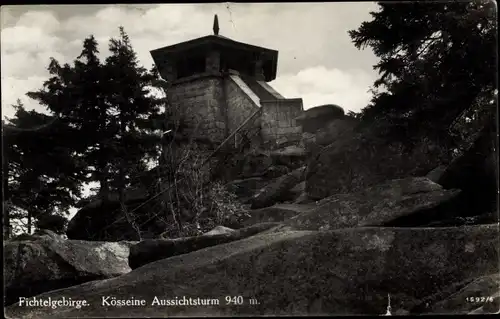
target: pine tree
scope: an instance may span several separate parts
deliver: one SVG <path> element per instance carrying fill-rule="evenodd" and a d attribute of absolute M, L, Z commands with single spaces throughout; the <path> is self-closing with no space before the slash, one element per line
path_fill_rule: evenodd
<path fill-rule="evenodd" d="M 47 108 L 51 116 L 26 111 L 20 106 L 9 128 L 17 133 L 20 128 L 47 127 L 46 132 L 37 129 L 36 136 L 30 131 L 23 134 L 22 139 L 18 133 L 9 135 L 8 146 L 9 161 L 2 163 L 11 179 L 3 182 L 9 186 L 9 196 L 21 207 L 36 207 L 37 214 L 75 205 L 75 198 L 79 197 L 79 187 L 85 182 L 96 181 L 100 183 L 100 195 L 105 199 L 110 191 L 119 191 L 121 202 L 125 204 L 124 196 L 125 189 L 133 184 L 138 173 L 147 171 L 147 162 L 157 158 L 160 148 L 158 131 L 163 115 L 160 108 L 165 101 L 151 94 L 150 89 L 157 76 L 153 70 L 149 71 L 140 66 L 127 34 L 120 27 L 120 38 L 110 40 L 111 55 L 103 64 L 99 59 L 98 43 L 92 35 L 84 40 L 82 52 L 74 61 L 73 65 L 63 64 L 52 58 L 48 67 L 50 76 L 41 89 L 26 94 Z"/>
<path fill-rule="evenodd" d="M 108 158 L 113 155 L 113 147 L 108 141 L 112 140 L 118 129 L 113 127 L 112 115 L 106 100 L 108 78 L 103 66 L 98 57 L 98 43 L 92 35 L 84 40 L 82 52 L 74 62 L 73 66 L 66 64 L 62 67 L 56 59 L 51 59 L 48 70 L 52 77 L 44 83 L 44 87 L 36 92 L 29 92 L 28 96 L 38 101 L 57 116 L 64 123 L 77 131 L 73 136 L 75 157 L 76 155 L 87 165 L 89 181 L 98 181 L 100 185 L 100 195 L 105 198 L 109 193 L 111 174 L 108 163 Z"/>
<path fill-rule="evenodd" d="M 14 117 L 3 123 L 3 130 L 2 134 L 4 145 L 3 170 L 4 200 L 4 235 L 7 239 L 10 235 L 11 220 L 27 218 L 27 230 L 29 234 L 36 218 L 53 214 L 56 210 L 65 211 L 81 196 L 80 186 L 85 179 L 85 167 L 73 154 L 73 147 L 74 141 L 67 137 L 73 135 L 74 130 L 66 126 L 55 117 L 39 113 L 35 111 L 26 111 L 19 100 L 15 106 L 16 112 Z"/>
<path fill-rule="evenodd" d="M 113 115 L 110 111 L 110 106 L 107 101 L 109 77 L 104 66 L 98 57 L 99 52 L 98 47 L 98 43 L 92 35 L 84 40 L 83 49 L 81 54 L 75 62 L 75 71 L 79 76 L 78 86 L 81 91 L 79 97 L 81 98 L 79 106 L 80 110 L 79 118 L 82 119 L 82 130 L 86 133 L 87 149 L 85 153 L 85 159 L 88 165 L 94 168 L 92 173 L 94 179 L 100 183 L 100 188 L 99 192 L 101 197 L 105 198 L 109 195 L 112 176 L 108 162 L 110 157 L 114 155 L 111 142 L 119 128 L 113 126 Z"/>
<path fill-rule="evenodd" d="M 109 76 L 108 87 L 110 91 L 107 101 L 116 115 L 115 120 L 118 128 L 118 153 L 124 161 L 121 165 L 116 166 L 132 167 L 135 165 L 142 166 L 146 161 L 157 157 L 159 148 L 158 134 L 154 132 L 162 127 L 157 124 L 161 123 L 163 114 L 161 107 L 163 106 L 164 100 L 151 94 L 152 85 L 156 77 L 154 73 L 140 66 L 128 36 L 122 27 L 119 27 L 120 37 L 116 39 L 111 39 L 109 45 L 112 55 L 106 59 L 106 72 Z"/>
<path fill-rule="evenodd" d="M 371 47 L 381 61 L 373 67 L 380 72 L 380 77 L 374 84 L 374 97 L 368 107 L 363 110 L 362 115 L 363 121 L 385 127 L 389 137 L 406 141 L 424 135 L 434 140 L 446 140 L 451 143 L 450 131 L 460 120 L 464 124 L 465 120 L 485 118 L 493 118 L 496 101 L 497 30 L 496 5 L 493 1 L 481 0 L 477 1 L 391 3 L 387 2 L 379 2 L 379 11 L 371 13 L 373 21 L 363 22 L 359 29 L 348 32 L 357 48 Z"/>
<path fill-rule="evenodd" d="M 132 47 L 130 40 L 124 29 L 119 27 L 120 37 L 111 39 L 109 45 L 111 56 L 106 59 L 105 69 L 109 77 L 107 101 L 115 115 L 113 123 L 119 129 L 113 142 L 114 148 L 113 158 L 111 165 L 117 177 L 114 184 L 119 192 L 120 201 L 125 214 L 127 214 L 125 203 L 125 190 L 133 184 L 139 175 L 147 170 L 147 162 L 158 157 L 160 149 L 160 137 L 154 132 L 159 128 L 156 124 L 161 115 L 162 99 L 151 95 L 151 86 L 155 78 L 155 74 L 140 66 L 135 52 Z"/>

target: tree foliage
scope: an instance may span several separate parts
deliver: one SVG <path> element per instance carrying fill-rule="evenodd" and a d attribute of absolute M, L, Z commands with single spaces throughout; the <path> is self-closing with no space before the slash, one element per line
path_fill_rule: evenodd
<path fill-rule="evenodd" d="M 158 156 L 158 141 L 153 120 L 162 117 L 161 100 L 151 95 L 148 88 L 155 77 L 152 72 L 140 67 L 129 38 L 124 29 L 120 27 L 120 37 L 109 41 L 110 56 L 103 63 L 98 57 L 98 42 L 91 36 L 84 40 L 82 52 L 72 66 L 66 64 L 62 66 L 53 58 L 48 69 L 52 77 L 44 83 L 44 87 L 36 92 L 29 92 L 28 95 L 38 101 L 60 117 L 68 126 L 78 128 L 80 135 L 80 146 L 78 150 L 88 167 L 91 181 L 100 182 L 100 191 L 104 194 L 117 189 L 119 168 L 125 169 L 125 185 L 129 185 L 132 172 L 144 171 L 147 159 Z"/>
<path fill-rule="evenodd" d="M 8 206 L 12 213 L 20 209 L 27 212 L 29 218 L 66 210 L 77 203 L 81 196 L 81 190 L 84 183 L 99 182 L 101 196 L 107 196 L 110 191 L 116 191 L 131 186 L 139 173 L 147 170 L 148 161 L 159 156 L 158 122 L 163 116 L 162 106 L 163 100 L 150 93 L 150 87 L 159 75 L 153 70 L 147 70 L 140 66 L 127 33 L 120 27 L 120 37 L 109 41 L 110 56 L 104 61 L 99 60 L 98 43 L 92 35 L 84 39 L 81 54 L 71 63 L 62 64 L 52 57 L 48 66 L 49 77 L 40 89 L 26 94 L 47 109 L 49 116 L 35 111 L 26 111 L 21 104 L 17 105 L 15 116 L 4 124 L 3 136 L 4 140 L 4 186 L 7 190 Z M 13 217 L 18 218 L 27 216 L 4 214 L 4 223 Z"/>
<path fill-rule="evenodd" d="M 110 121 L 111 115 L 108 111 L 108 107 L 105 97 L 107 93 L 106 73 L 103 66 L 98 57 L 98 45 L 95 38 L 91 36 L 84 40 L 82 52 L 75 60 L 73 66 L 65 63 L 62 67 L 57 60 L 51 59 L 48 70 L 51 77 L 43 83 L 43 88 L 35 92 L 27 92 L 28 96 L 37 101 L 60 119 L 66 125 L 77 130 L 78 134 L 73 150 L 86 162 L 88 176 L 91 181 L 98 181 L 104 194 L 108 191 L 109 175 L 107 161 L 108 156 L 112 155 L 111 145 L 110 141 L 116 130 Z"/>
<path fill-rule="evenodd" d="M 3 124 L 2 136 L 4 145 L 3 150 L 3 168 L 4 202 L 8 202 L 4 207 L 4 214 L 9 217 L 3 220 L 6 226 L 9 218 L 28 218 L 28 232 L 32 225 L 32 218 L 37 218 L 43 215 L 50 214 L 57 208 L 67 210 L 81 195 L 81 184 L 85 179 L 85 165 L 74 154 L 73 149 L 75 130 L 66 126 L 54 117 L 33 111 L 27 111 L 18 100 L 18 104 L 14 106 L 16 110 L 15 116 Z"/>
<path fill-rule="evenodd" d="M 374 84 L 374 96 L 371 102 L 362 112 L 361 117 L 364 122 L 378 125 L 389 136 L 395 139 L 409 140 L 423 136 L 436 140 L 451 142 L 454 137 L 451 130 L 458 125 L 462 125 L 462 131 L 474 124 L 480 126 L 484 124 L 480 120 L 493 118 L 496 103 L 497 89 L 496 77 L 497 63 L 496 51 L 497 47 L 497 32 L 496 5 L 493 1 L 479 0 L 480 1 L 412 2 L 398 3 L 380 2 L 378 12 L 371 12 L 373 19 L 364 23 L 357 29 L 348 32 L 357 48 L 370 47 L 381 61 L 373 68 L 379 71 L 380 77 Z"/>
<path fill-rule="evenodd" d="M 156 159 L 159 153 L 160 141 L 158 135 L 153 132 L 158 129 L 156 125 L 158 119 L 163 117 L 161 107 L 164 101 L 151 95 L 151 86 L 156 78 L 155 74 L 147 70 L 139 65 L 136 54 L 131 45 L 130 39 L 121 26 L 120 29 L 120 37 L 116 39 L 111 39 L 109 45 L 111 56 L 107 58 L 104 68 L 108 78 L 107 86 L 108 90 L 107 99 L 110 111 L 114 116 L 111 121 L 117 129 L 113 139 L 114 147 L 111 165 L 120 177 L 122 185 L 118 187 L 124 187 L 130 185 L 134 173 L 142 173 L 146 171 L 147 160 Z"/>

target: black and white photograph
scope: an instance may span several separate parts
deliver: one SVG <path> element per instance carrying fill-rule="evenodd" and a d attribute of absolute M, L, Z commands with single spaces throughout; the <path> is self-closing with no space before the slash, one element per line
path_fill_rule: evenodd
<path fill-rule="evenodd" d="M 14 319 L 319 316 L 384 316 L 496 314 L 500 309 L 500 241 L 498 169 L 498 4 L 492 0 L 449 1 L 337 2 L 257 2 L 82 4 L 13 4 L 0 6 L 4 317 Z"/>

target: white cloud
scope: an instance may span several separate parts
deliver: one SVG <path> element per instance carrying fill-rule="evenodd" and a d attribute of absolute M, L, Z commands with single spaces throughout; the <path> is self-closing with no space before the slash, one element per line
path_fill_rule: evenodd
<path fill-rule="evenodd" d="M 370 74 L 360 70 L 353 70 L 345 71 L 337 69 L 327 69 L 323 65 L 304 69 L 295 74 L 285 74 L 278 77 L 271 84 L 276 90 L 286 97 L 291 98 L 302 97 L 305 109 L 324 104 L 336 104 L 343 107 L 346 112 L 350 110 L 357 112 L 367 105 L 372 95 L 367 91 L 374 80 Z"/>
<path fill-rule="evenodd" d="M 98 41 L 102 60 L 108 55 L 108 38 L 118 36 L 118 26 L 123 25 L 130 37 L 141 64 L 148 68 L 153 64 L 149 51 L 158 48 L 206 35 L 211 34 L 213 14 L 218 13 L 221 34 L 235 40 L 279 50 L 278 78 L 271 84 L 286 97 L 303 97 L 305 108 L 324 103 L 336 103 L 348 110 L 358 110 L 367 104 L 369 97 L 368 89 L 374 79 L 372 65 L 376 62 L 372 52 L 357 50 L 348 38 L 347 31 L 358 27 L 361 22 L 370 18 L 368 12 L 376 6 L 370 3 L 266 3 L 258 4 L 240 3 L 215 3 L 211 4 L 175 4 L 151 6 L 106 5 L 96 6 L 93 14 L 82 15 L 77 11 L 65 16 L 56 15 L 51 11 L 29 11 L 19 17 L 13 25 L 13 15 L 2 9 L 2 17 L 9 18 L 9 26 L 1 31 L 2 63 L 2 88 L 7 87 L 9 91 L 2 96 L 2 110 L 18 98 L 23 98 L 26 91 L 38 88 L 48 76 L 46 69 L 51 55 L 63 63 L 72 61 L 80 52 L 84 38 L 92 34 Z M 37 105 L 32 100 L 30 105 Z"/>
<path fill-rule="evenodd" d="M 13 77 L 2 78 L 1 88 L 2 92 L 1 102 L 2 104 L 2 117 L 11 118 L 15 112 L 12 106 L 19 98 L 26 108 L 27 109 L 36 109 L 38 112 L 47 113 L 44 107 L 39 105 L 37 102 L 29 98 L 25 94 L 29 91 L 34 91 L 42 87 L 42 85 L 46 78 L 39 76 L 30 77 L 21 79 Z"/>
<path fill-rule="evenodd" d="M 53 57 L 63 64 L 67 59 L 63 54 L 56 52 L 52 52 L 47 50 L 47 51 L 32 52 L 26 51 L 19 51 L 2 54 L 2 71 L 1 69 L 2 79 L 13 77 L 20 79 L 35 76 L 48 76 L 47 69 L 51 57 Z"/>
<path fill-rule="evenodd" d="M 44 81 L 47 80 L 47 67 L 49 62 L 49 58 L 53 57 L 63 62 L 65 58 L 64 53 L 59 50 L 63 46 L 63 41 L 53 33 L 58 30 L 59 22 L 52 13 L 45 11 L 40 11 L 36 12 L 28 12 L 21 16 L 15 25 L 1 29 L 1 48 L 2 68 L 1 72 L 2 86 L 2 111 L 3 117 L 12 117 L 14 114 L 14 109 L 10 106 L 16 103 L 17 99 L 20 99 L 28 109 L 36 109 L 41 112 L 45 112 L 45 109 L 29 98 L 25 95 L 28 91 L 32 91 L 41 88 Z"/>
<path fill-rule="evenodd" d="M 28 12 L 21 16 L 17 23 L 19 25 L 20 25 L 37 29 L 42 29 L 46 33 L 50 33 L 54 31 L 57 31 L 60 25 L 59 21 L 57 19 L 52 12 L 48 11 L 35 11 L 33 12 Z"/>
<path fill-rule="evenodd" d="M 118 28 L 121 24 L 129 35 L 142 65 L 148 68 L 153 64 L 149 51 L 161 47 L 211 34 L 213 15 L 218 14 L 221 35 L 243 42 L 279 50 L 278 78 L 270 84 L 285 97 L 303 97 L 305 108 L 323 104 L 337 103 L 346 110 L 358 111 L 368 103 L 371 95 L 367 92 L 375 77 L 371 66 L 377 62 L 372 52 L 356 50 L 347 34 L 348 30 L 357 28 L 362 22 L 370 19 L 369 11 L 374 9 L 375 3 L 269 3 L 254 4 L 246 3 L 174 4 L 153 6 L 149 5 L 107 5 L 64 8 L 54 5 L 42 10 L 33 8 L 19 17 L 2 7 L 1 13 L 2 27 L 1 33 L 2 83 L 2 117 L 13 117 L 14 111 L 11 106 L 19 97 L 27 108 L 45 112 L 45 108 L 25 96 L 25 92 L 39 89 L 48 77 L 47 67 L 51 56 L 62 63 L 71 62 L 80 54 L 84 38 L 93 34 L 99 43 L 100 58 L 104 60 L 108 53 L 108 40 L 118 36 Z M 77 212 L 72 208 L 71 217 Z"/>
<path fill-rule="evenodd" d="M 55 36 L 46 33 L 46 31 L 39 27 L 34 27 L 21 25 L 3 29 L 1 34 L 2 50 L 2 54 L 5 52 L 13 52 L 24 51 L 33 52 L 39 50 L 52 50 L 57 49 L 60 44 L 60 39 Z"/>
<path fill-rule="evenodd" d="M 164 46 L 184 41 L 201 36 L 206 35 L 210 29 L 212 16 L 206 14 L 200 10 L 200 5 L 184 4 L 153 7 L 142 10 L 137 8 L 133 10 L 129 9 L 125 6 L 120 7 L 116 6 L 105 7 L 92 16 L 75 16 L 62 23 L 62 28 L 76 39 L 71 42 L 72 46 L 81 47 L 82 40 L 91 34 L 95 36 L 100 46 L 100 50 L 103 60 L 108 54 L 108 42 L 111 37 L 118 37 L 119 33 L 118 27 L 123 26 L 130 37 L 133 46 L 141 63 L 148 68 L 154 63 L 148 51 Z M 188 18 L 191 23 L 186 23 Z"/>

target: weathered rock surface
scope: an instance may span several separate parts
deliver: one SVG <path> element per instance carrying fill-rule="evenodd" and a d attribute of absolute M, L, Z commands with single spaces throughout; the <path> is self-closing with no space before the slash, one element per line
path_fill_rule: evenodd
<path fill-rule="evenodd" d="M 229 163 L 230 167 L 226 166 L 225 170 L 231 171 L 230 176 L 233 176 L 239 179 L 244 179 L 253 177 L 260 176 L 265 173 L 267 169 L 273 165 L 273 161 L 271 157 L 265 152 L 261 150 L 256 150 L 254 151 L 248 152 L 243 155 L 239 155 L 235 158 Z"/>
<path fill-rule="evenodd" d="M 267 222 L 281 222 L 286 220 L 299 214 L 312 209 L 316 208 L 316 205 L 292 204 L 277 204 L 272 206 L 264 208 L 249 211 L 250 217 L 244 221 L 244 226 L 249 226 L 260 223 Z"/>
<path fill-rule="evenodd" d="M 295 145 L 291 145 L 280 149 L 274 150 L 270 152 L 270 156 L 277 156 L 275 157 L 284 156 L 294 156 L 301 157 L 306 156 L 306 152 L 305 149 L 299 146 Z"/>
<path fill-rule="evenodd" d="M 309 146 L 313 144 L 315 141 L 316 136 L 314 133 L 304 132 L 303 131 L 300 143 L 303 145 L 307 152 L 310 148 Z"/>
<path fill-rule="evenodd" d="M 491 224 L 498 223 L 500 219 L 499 218 L 499 212 L 492 212 L 474 216 L 460 217 L 460 216 L 448 218 L 446 219 L 433 221 L 425 225 L 427 227 L 446 227 L 457 226 L 472 225 L 487 224 Z M 461 203 L 457 200 L 458 204 Z"/>
<path fill-rule="evenodd" d="M 435 168 L 426 175 L 427 178 L 432 181 L 436 183 L 439 183 L 439 181 L 441 178 L 447 167 L 445 165 L 441 165 Z"/>
<path fill-rule="evenodd" d="M 271 178 L 276 178 L 284 175 L 290 172 L 290 170 L 287 166 L 283 165 L 273 165 L 266 170 L 261 177 L 268 179 Z"/>
<path fill-rule="evenodd" d="M 66 232 L 68 239 L 106 241 L 135 240 L 140 240 L 139 236 L 134 228 L 128 223 L 126 218 L 122 212 L 118 194 L 111 194 L 107 200 L 97 199 L 91 202 L 78 211 L 74 217 L 70 221 Z M 139 205 L 148 199 L 148 193 L 143 189 L 130 190 L 126 193 L 125 202 L 127 208 L 132 209 Z"/>
<path fill-rule="evenodd" d="M 290 190 L 290 191 L 295 197 L 296 198 L 301 195 L 301 194 L 305 192 L 306 186 L 306 182 L 304 181 L 302 181 L 291 189 Z"/>
<path fill-rule="evenodd" d="M 229 234 L 234 232 L 236 230 L 227 227 L 221 226 L 216 226 L 216 227 L 209 231 L 204 234 L 205 235 L 214 235 Z"/>
<path fill-rule="evenodd" d="M 303 166 L 307 157 L 307 152 L 305 148 L 297 145 L 288 145 L 290 146 L 283 147 L 279 149 L 274 150 L 270 152 L 270 157 L 272 158 L 274 165 L 283 165 L 291 169 L 296 169 Z"/>
<path fill-rule="evenodd" d="M 361 128 L 351 134 L 342 134 L 339 138 L 319 152 L 309 163 L 306 174 L 306 187 L 308 195 L 311 199 L 321 199 L 331 195 L 356 191 L 382 183 L 386 180 L 404 178 L 410 176 L 422 176 L 438 165 L 440 160 L 437 156 L 433 156 L 431 149 L 435 146 L 423 144 L 415 148 L 412 153 L 404 154 L 401 150 L 403 144 L 391 143 L 386 143 L 369 130 Z"/>
<path fill-rule="evenodd" d="M 50 230 L 44 229 L 40 229 L 42 230 L 37 230 L 32 234 L 27 234 L 25 233 L 14 237 L 9 240 L 12 241 L 34 241 L 46 238 L 46 239 L 61 240 L 63 239 L 61 235 L 59 235 L 54 232 Z"/>
<path fill-rule="evenodd" d="M 236 195 L 239 200 L 243 203 L 247 202 L 265 186 L 270 183 L 270 181 L 261 177 L 254 177 L 250 178 L 238 180 L 235 180 L 226 184 L 227 190 Z"/>
<path fill-rule="evenodd" d="M 366 314 L 379 315 L 385 313 L 387 304 L 387 294 L 391 294 L 391 303 L 394 313 L 401 309 L 412 309 L 425 298 L 438 293 L 453 284 L 498 272 L 499 247 L 498 242 L 499 230 L 497 225 L 454 228 L 364 228 L 322 232 L 304 231 L 256 235 L 246 239 L 212 247 L 151 263 L 117 278 L 92 282 L 38 296 L 38 298 L 69 298 L 87 301 L 91 305 L 80 309 L 71 308 L 27 307 L 11 306 L 6 309 L 6 316 L 13 318 L 41 318 L 96 317 L 133 317 L 288 315 L 335 315 Z M 168 307 L 152 305 L 154 298 L 174 300 L 176 296 L 191 298 L 219 298 L 220 302 L 218 306 L 186 306 Z M 146 306 L 115 307 L 101 305 L 104 296 L 113 296 L 120 300 L 133 298 L 145 300 Z M 242 306 L 226 305 L 223 296 L 243 296 L 245 300 Z M 260 304 L 251 305 L 248 298 L 256 298 Z"/>
<path fill-rule="evenodd" d="M 296 216 L 285 222 L 285 225 L 297 230 L 327 230 L 354 227 L 391 225 L 404 226 L 417 226 L 427 223 L 427 220 L 443 218 L 450 211 L 446 205 L 459 194 L 460 190 L 445 190 L 439 185 L 423 177 L 392 180 L 356 193 L 334 195 L 319 201 L 316 208 Z"/>
<path fill-rule="evenodd" d="M 69 240 L 56 240 L 46 236 L 24 241 L 8 241 L 4 243 L 4 274 L 6 294 L 6 304 L 14 303 L 19 296 L 28 297 L 47 291 L 63 288 L 89 281 L 114 277 L 127 273 L 131 270 L 128 264 L 129 247 L 135 242 L 96 242 Z"/>
<path fill-rule="evenodd" d="M 304 132 L 302 136 L 301 143 L 309 155 L 317 155 L 323 148 L 336 141 L 342 138 L 342 135 L 347 134 L 353 134 L 354 129 L 356 128 L 359 123 L 357 120 L 349 117 L 343 117 L 345 118 L 331 120 L 322 127 L 318 129 L 315 133 Z"/>
<path fill-rule="evenodd" d="M 338 139 L 345 134 L 352 134 L 359 122 L 353 118 L 346 117 L 339 119 L 332 120 L 324 127 L 320 129 L 316 132 L 314 141 L 316 145 L 321 146 L 326 146 L 334 142 Z"/>
<path fill-rule="evenodd" d="M 413 312 L 415 313 L 468 314 L 472 312 L 481 314 L 490 313 L 490 314 L 497 313 L 500 309 L 500 273 L 498 273 L 467 280 L 453 285 L 441 292 L 424 299 L 420 304 L 414 307 Z"/>
<path fill-rule="evenodd" d="M 59 240 L 60 239 L 64 239 L 63 236 L 51 230 L 47 229 L 39 229 L 35 231 L 35 234 L 39 234 L 41 236 L 47 236 L 53 239 Z"/>
<path fill-rule="evenodd" d="M 463 191 L 460 197 L 461 204 L 458 208 L 457 216 L 465 216 L 478 215 L 482 213 L 493 211 L 498 209 L 497 195 L 498 185 L 498 156 L 493 148 L 495 139 L 496 122 L 493 116 L 491 121 L 482 130 L 478 135 L 471 147 L 460 156 L 453 160 L 446 168 L 438 182 L 445 188 L 457 188 Z"/>
<path fill-rule="evenodd" d="M 314 200 L 310 199 L 305 191 L 304 191 L 295 199 L 293 203 L 296 204 L 307 204 L 315 202 Z"/>
<path fill-rule="evenodd" d="M 498 301 L 494 301 L 493 303 L 486 304 L 468 313 L 469 315 L 486 314 L 497 314 L 498 316 L 499 310 L 499 305 Z M 496 294 L 497 298 L 499 297 Z"/>
<path fill-rule="evenodd" d="M 239 229 L 229 233 L 217 234 L 206 234 L 190 237 L 184 237 L 172 239 L 158 239 L 144 240 L 131 247 L 129 258 L 129 264 L 132 269 L 137 268 L 149 263 L 174 256 L 188 253 L 208 247 L 242 239 L 251 236 L 279 225 L 279 223 L 271 223 L 262 223 Z"/>
<path fill-rule="evenodd" d="M 314 133 L 318 130 L 326 126 L 332 120 L 344 117 L 344 110 L 340 106 L 332 104 L 323 105 L 314 107 L 304 111 L 301 115 L 295 118 L 298 124 L 302 126 L 304 132 Z"/>
<path fill-rule="evenodd" d="M 267 185 L 263 188 L 250 200 L 251 208 L 256 209 L 271 206 L 276 203 L 286 201 L 291 195 L 288 191 L 303 180 L 304 170 L 305 172 L 305 167 L 301 167 L 279 178 Z"/>

